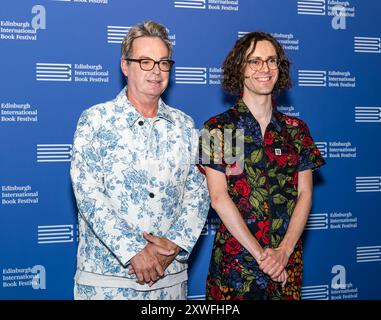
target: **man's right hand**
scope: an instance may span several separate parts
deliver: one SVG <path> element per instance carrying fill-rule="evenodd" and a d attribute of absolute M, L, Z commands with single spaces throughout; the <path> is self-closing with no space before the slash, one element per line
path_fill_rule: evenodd
<path fill-rule="evenodd" d="M 173 255 L 175 252 L 172 250 L 168 250 L 154 244 L 148 243 L 145 248 L 131 259 L 131 263 L 132 269 L 129 270 L 129 274 L 135 273 L 137 278 L 137 282 L 153 283 L 154 282 L 164 275 L 164 271 L 156 256 L 159 254 L 169 256 Z"/>

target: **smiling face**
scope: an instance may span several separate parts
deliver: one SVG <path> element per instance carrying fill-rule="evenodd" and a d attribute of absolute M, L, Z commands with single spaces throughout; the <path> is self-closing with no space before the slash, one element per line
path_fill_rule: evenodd
<path fill-rule="evenodd" d="M 140 68 L 139 62 L 132 62 L 128 63 L 126 60 L 122 60 L 121 65 L 123 73 L 128 79 L 128 85 L 127 94 L 129 99 L 137 101 L 158 100 L 168 85 L 169 77 L 169 72 L 164 72 L 159 69 L 158 64 L 155 64 L 154 68 L 149 71 L 145 71 Z M 156 37 L 139 37 L 133 41 L 132 48 L 132 53 L 130 58 L 134 59 L 149 58 L 157 61 L 163 59 L 169 59 L 169 50 L 163 41 Z"/>
<path fill-rule="evenodd" d="M 263 67 L 256 71 L 247 63 L 246 63 L 243 70 L 244 76 L 244 85 L 243 96 L 270 96 L 276 83 L 278 79 L 279 71 L 278 69 L 269 69 L 267 63 L 263 63 Z M 265 61 L 272 57 L 277 58 L 276 50 L 272 43 L 266 40 L 258 41 L 256 44 L 255 50 L 251 53 L 253 46 L 252 44 L 247 51 L 248 56 L 246 57 L 246 61 L 257 59 Z"/>

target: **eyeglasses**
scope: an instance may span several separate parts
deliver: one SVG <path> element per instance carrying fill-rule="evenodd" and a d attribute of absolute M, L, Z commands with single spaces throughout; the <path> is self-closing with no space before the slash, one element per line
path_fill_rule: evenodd
<path fill-rule="evenodd" d="M 266 63 L 268 68 L 272 70 L 278 69 L 280 62 L 278 58 L 276 57 L 271 57 L 266 60 L 263 60 L 259 58 L 252 59 L 245 61 L 251 68 L 252 70 L 257 71 L 261 70 L 263 67 L 264 63 Z"/>
<path fill-rule="evenodd" d="M 132 62 L 139 62 L 140 68 L 144 71 L 148 71 L 152 70 L 155 66 L 157 63 L 159 68 L 159 69 L 164 72 L 169 72 L 175 61 L 167 59 L 156 61 L 152 59 L 148 58 L 136 59 L 127 58 L 124 60 Z"/>

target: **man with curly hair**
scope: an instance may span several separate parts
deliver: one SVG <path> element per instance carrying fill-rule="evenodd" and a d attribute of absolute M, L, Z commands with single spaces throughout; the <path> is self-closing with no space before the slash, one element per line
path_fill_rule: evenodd
<path fill-rule="evenodd" d="M 205 169 L 212 206 L 221 219 L 221 224 L 216 234 L 207 279 L 207 299 L 216 300 L 238 299 L 242 300 L 283 299 L 300 299 L 302 279 L 302 244 L 300 238 L 306 223 L 311 206 L 313 185 L 312 171 L 325 163 L 310 135 L 306 122 L 280 113 L 273 104 L 275 94 L 291 87 L 289 68 L 290 64 L 280 44 L 270 34 L 261 32 L 252 32 L 239 39 L 224 61 L 223 70 L 223 85 L 228 92 L 240 96 L 234 106 L 227 111 L 211 118 L 204 124 L 204 128 L 209 134 L 210 138 L 207 143 L 202 139 L 203 160 L 207 155 L 208 161 L 202 161 Z M 234 140 L 239 138 L 239 132 L 243 134 L 244 148 L 238 148 L 239 143 L 228 143 L 225 134 L 230 129 Z M 227 154 L 241 155 L 243 161 L 228 161 Z"/>

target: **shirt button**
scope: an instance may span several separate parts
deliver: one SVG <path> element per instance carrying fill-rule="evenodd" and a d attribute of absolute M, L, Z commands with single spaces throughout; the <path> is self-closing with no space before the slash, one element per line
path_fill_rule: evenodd
<path fill-rule="evenodd" d="M 144 125 L 144 121 L 141 120 L 137 123 L 141 126 L 143 126 Z"/>
<path fill-rule="evenodd" d="M 155 197 L 154 193 L 150 192 L 149 195 L 150 198 L 154 198 Z"/>

